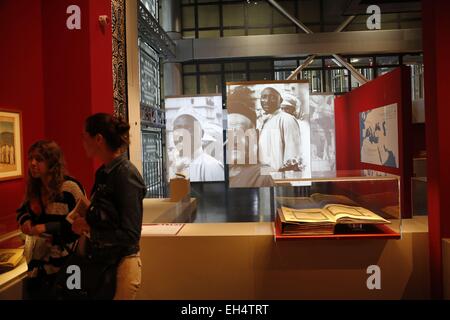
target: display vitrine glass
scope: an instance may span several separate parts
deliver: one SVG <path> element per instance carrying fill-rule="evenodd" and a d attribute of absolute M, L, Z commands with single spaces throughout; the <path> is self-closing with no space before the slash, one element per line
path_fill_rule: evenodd
<path fill-rule="evenodd" d="M 288 172 L 272 174 L 274 189 L 274 199 L 273 208 L 275 212 L 276 239 L 301 238 L 401 238 L 401 215 L 399 186 L 401 179 L 397 176 L 371 170 L 356 171 L 338 171 L 334 174 L 323 173 L 323 175 L 312 178 L 298 178 L 294 172 Z"/>

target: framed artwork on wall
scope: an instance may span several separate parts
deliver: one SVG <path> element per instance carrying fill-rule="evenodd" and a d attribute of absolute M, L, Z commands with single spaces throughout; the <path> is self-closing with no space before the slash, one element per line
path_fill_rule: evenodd
<path fill-rule="evenodd" d="M 399 145 L 398 122 L 398 118 L 397 103 L 365 111 L 360 113 L 360 136 L 361 162 L 395 168 L 399 168 Z"/>
<path fill-rule="evenodd" d="M 15 179 L 23 177 L 22 167 L 23 169 L 22 148 L 22 131 L 21 112 L 17 111 L 0 108 L 0 181 Z"/>

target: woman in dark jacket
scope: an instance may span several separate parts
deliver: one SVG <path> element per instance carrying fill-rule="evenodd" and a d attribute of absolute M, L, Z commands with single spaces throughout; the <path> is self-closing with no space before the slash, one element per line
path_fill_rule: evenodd
<path fill-rule="evenodd" d="M 87 255 L 94 260 L 113 261 L 118 261 L 114 300 L 126 300 L 135 298 L 140 285 L 141 277 L 141 263 L 139 253 L 139 248 L 143 211 L 143 201 L 146 191 L 145 185 L 142 177 L 136 168 L 127 158 L 125 152 L 129 142 L 129 124 L 121 119 L 105 113 L 99 113 L 86 118 L 83 142 L 87 155 L 99 159 L 103 165 L 96 171 L 95 182 L 91 195 L 91 204 L 85 217 L 76 219 L 72 226 L 73 231 L 80 235 L 84 234 L 88 236 L 86 251 Z"/>

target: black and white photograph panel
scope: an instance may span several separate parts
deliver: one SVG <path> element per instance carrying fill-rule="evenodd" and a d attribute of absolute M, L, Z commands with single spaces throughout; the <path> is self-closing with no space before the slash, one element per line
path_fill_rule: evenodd
<path fill-rule="evenodd" d="M 224 181 L 223 135 L 222 110 L 222 97 L 215 95 L 205 96 L 179 97 L 168 97 L 165 99 L 166 119 L 166 132 L 168 156 L 168 173 L 169 179 L 174 178 L 178 174 L 182 174 L 192 182 L 201 182 Z"/>
<path fill-rule="evenodd" d="M 336 152 L 335 129 L 334 98 L 334 94 L 312 94 L 310 97 L 310 114 L 311 136 L 311 153 L 312 175 L 315 176 L 323 176 L 329 174 L 333 176 L 336 169 Z"/>
<path fill-rule="evenodd" d="M 262 187 L 271 185 L 271 177 L 276 179 L 280 177 L 299 178 L 311 177 L 310 145 L 309 104 L 309 84 L 304 81 L 271 81 L 263 82 L 251 82 L 227 83 L 227 106 L 228 114 L 227 147 L 230 187 Z"/>

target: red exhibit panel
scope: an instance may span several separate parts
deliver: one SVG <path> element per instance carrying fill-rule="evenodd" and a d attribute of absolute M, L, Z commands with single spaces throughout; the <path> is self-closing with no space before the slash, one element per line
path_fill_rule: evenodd
<path fill-rule="evenodd" d="M 18 1 L 0 1 L 0 36 L 2 43 L 0 66 L 0 109 L 7 109 L 21 111 L 22 121 L 22 152 L 23 164 L 22 173 L 26 176 L 26 150 L 34 140 L 44 138 L 44 105 L 43 84 L 41 7 L 40 2 L 36 1 L 16 0 Z M 25 187 L 24 178 L 0 181 L 0 235 L 13 230 L 18 226 L 15 220 L 15 212 L 23 198 Z"/>
<path fill-rule="evenodd" d="M 337 170 L 355 170 L 370 169 L 397 175 L 401 177 L 401 187 L 400 185 L 402 217 L 411 217 L 411 185 L 413 152 L 412 143 L 413 132 L 410 78 L 410 67 L 402 66 L 374 80 L 367 83 L 343 96 L 337 97 L 335 101 L 336 136 L 336 154 Z M 360 113 L 366 111 L 386 106 L 397 103 L 398 139 L 398 168 L 361 162 L 360 119 Z"/>
<path fill-rule="evenodd" d="M 2 203 L 0 210 L 0 235 L 17 229 L 15 211 L 20 205 L 24 195 L 27 168 L 26 151 L 35 140 L 44 139 L 55 140 L 61 147 L 64 152 L 69 173 L 81 181 L 88 192 L 92 185 L 96 166 L 94 162 L 86 156 L 82 143 L 82 135 L 84 119 L 91 114 L 98 112 L 113 113 L 112 44 L 112 35 L 111 22 L 105 27 L 101 27 L 98 20 L 99 15 L 111 16 L 111 1 L 105 0 L 56 0 L 36 1 L 18 0 L 0 2 L 0 36 L 4 45 L 2 51 L 0 85 L 0 108 L 21 111 L 23 137 L 22 142 L 23 168 L 24 176 L 18 179 L 0 181 L 0 199 Z M 80 29 L 69 29 L 66 24 L 68 18 L 67 7 L 77 5 L 80 10 Z"/>
<path fill-rule="evenodd" d="M 431 291 L 432 298 L 442 298 L 444 293 L 443 276 L 442 239 L 450 237 L 450 215 L 448 211 L 450 200 L 448 193 L 450 189 L 450 150 L 448 121 L 450 114 L 449 86 L 450 80 L 450 66 L 448 59 L 450 52 L 450 20 L 447 15 L 450 10 L 450 1 L 440 0 L 428 0 L 422 2 L 423 37 L 425 98 L 426 132 L 427 158 L 427 176 L 429 236 Z"/>

